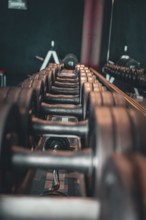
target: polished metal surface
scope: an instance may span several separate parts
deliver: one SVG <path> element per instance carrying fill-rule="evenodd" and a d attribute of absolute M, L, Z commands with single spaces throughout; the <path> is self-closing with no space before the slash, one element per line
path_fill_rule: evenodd
<path fill-rule="evenodd" d="M 32 119 L 32 129 L 34 133 L 45 134 L 51 134 L 53 137 L 53 134 L 63 135 L 77 136 L 82 137 L 84 138 L 88 132 L 88 120 L 76 122 L 71 122 L 67 123 L 63 122 L 48 121 L 44 120 L 34 117 Z"/>
<path fill-rule="evenodd" d="M 42 219 L 53 220 L 80 220 L 98 220 L 100 211 L 100 205 L 98 201 L 93 199 L 83 198 L 47 198 L 33 197 L 11 196 L 0 196 L 0 219 L 12 219 L 19 220 L 23 219 L 28 220 L 34 219 L 38 220 Z"/>
<path fill-rule="evenodd" d="M 70 151 L 60 151 L 54 152 L 56 151 L 43 151 L 45 152 L 39 151 L 35 152 L 27 150 L 23 148 L 16 147 L 12 147 L 12 154 L 11 161 L 13 166 L 23 169 L 24 168 L 32 168 L 49 169 L 70 170 L 82 172 L 89 173 L 93 166 L 92 150 L 90 149 L 86 150 L 69 152 Z"/>

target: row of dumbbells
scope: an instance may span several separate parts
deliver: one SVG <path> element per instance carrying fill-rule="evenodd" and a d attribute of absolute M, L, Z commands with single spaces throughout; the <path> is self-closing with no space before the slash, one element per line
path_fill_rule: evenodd
<path fill-rule="evenodd" d="M 65 133 L 67 135 L 73 135 L 83 137 L 84 140 L 87 135 L 88 125 L 87 120 L 93 112 L 93 107 L 122 107 L 127 108 L 127 104 L 124 98 L 119 94 L 106 91 L 106 87 L 101 84 L 95 77 L 91 71 L 87 68 L 82 66 L 76 66 L 75 74 L 73 71 L 64 70 L 60 65 L 50 65 L 47 70 L 33 75 L 23 82 L 22 81 L 21 87 L 13 88 L 0 88 L 0 102 L 11 102 L 15 103 L 22 109 L 21 114 L 22 115 L 21 119 L 24 125 L 24 133 L 27 141 L 25 141 L 26 145 L 29 145 L 27 136 L 29 136 L 27 131 L 31 131 L 32 135 L 31 136 L 35 133 L 39 134 L 47 134 L 53 135 L 54 133 L 57 135 L 63 135 L 64 133 L 63 127 L 66 125 L 67 126 Z M 49 115 L 56 115 L 77 117 L 80 122 L 76 123 L 68 124 L 68 125 L 61 123 L 54 122 L 43 120 Z M 64 95 L 66 93 L 67 85 L 69 90 L 70 88 L 66 81 L 67 80 L 76 80 L 75 84 L 79 87 L 78 94 Z M 65 88 L 61 87 L 55 87 L 55 92 L 60 94 L 54 94 L 50 92 L 54 89 L 54 83 L 58 83 L 58 79 L 62 79 L 65 86 Z M 50 90 L 48 88 L 49 83 L 50 85 L 51 83 Z M 55 125 L 56 124 L 55 131 L 53 128 Z M 53 82 L 53 75 L 55 75 Z"/>
<path fill-rule="evenodd" d="M 108 63 L 104 65 L 103 70 L 102 68 L 103 73 L 108 74 L 116 78 L 117 79 L 121 80 L 126 83 L 129 83 L 131 86 L 139 88 L 146 88 L 146 77 L 144 69 L 140 68 L 136 69 L 137 68 L 133 68 L 125 67 L 113 64 Z"/>
<path fill-rule="evenodd" d="M 43 111 L 49 114 L 53 114 L 53 112 L 60 114 L 65 114 L 75 116 L 79 116 L 77 117 L 86 119 L 86 110 L 88 99 L 89 93 L 96 95 L 97 105 L 102 106 L 122 106 L 126 105 L 124 98 L 117 94 L 109 92 L 106 87 L 102 85 L 88 68 L 81 65 L 81 67 L 77 66 L 76 65 L 75 74 L 71 71 L 66 70 L 58 71 L 61 66 L 54 65 L 50 65 L 47 70 L 44 71 L 37 74 L 33 75 L 22 83 L 20 87 L 27 88 L 31 88 L 35 89 L 40 101 L 41 98 L 41 107 Z M 42 87 L 42 80 L 45 83 Z M 41 90 L 41 95 L 39 94 Z M 84 111 L 84 116 L 82 115 Z M 69 71 L 71 74 L 70 76 Z M 94 93 L 91 92 L 94 91 Z"/>
<path fill-rule="evenodd" d="M 131 121 L 133 118 L 139 118 L 136 112 L 132 113 L 131 109 L 128 109 L 127 103 L 123 97 L 116 93 L 105 91 L 107 89 L 96 80 L 94 80 L 94 83 L 89 82 L 85 83 L 80 83 L 80 88 L 78 96 L 79 101 L 79 105 L 73 102 L 74 100 L 74 95 L 72 95 L 71 99 L 74 105 L 66 104 L 68 100 L 68 95 L 65 96 L 65 104 L 60 106 L 59 99 L 57 104 L 48 104 L 50 100 L 46 103 L 42 102 L 45 95 L 44 90 L 46 90 L 43 84 L 45 84 L 43 80 L 33 80 L 33 76 L 27 80 L 35 82 L 35 87 L 23 88 L 24 82 L 22 83 L 22 87 L 12 88 L 0 88 L 1 106 L 3 107 L 4 103 L 15 103 L 19 107 L 20 115 L 20 121 L 18 118 L 19 123 L 22 124 L 20 131 L 21 145 L 27 147 L 28 149 L 32 147 L 35 149 L 35 140 L 42 135 L 59 136 L 75 136 L 81 138 L 82 148 L 91 147 L 92 151 L 99 144 L 98 142 L 102 140 L 102 148 L 104 157 L 102 163 L 104 162 L 107 156 L 105 148 L 109 145 L 110 153 L 115 149 L 123 149 L 122 143 L 123 144 L 122 138 L 123 132 L 119 127 L 125 127 L 124 132 L 127 139 L 131 139 L 131 145 L 128 146 L 129 149 L 133 149 L 132 143 L 135 143 L 135 135 L 130 136 L 129 134 L 139 127 L 143 120 L 140 119 L 136 121 L 134 127 Z M 80 66 L 76 68 L 76 72 L 66 73 L 58 66 L 51 65 L 48 69 L 51 70 L 49 76 L 54 73 L 63 80 L 77 78 L 81 79 L 81 72 L 86 75 L 86 72 L 90 72 L 88 68 Z M 51 121 L 46 119 L 48 115 L 70 115 L 79 118 L 79 121 L 66 123 L 67 122 L 61 122 Z M 137 147 L 138 151 L 144 151 L 143 142 L 140 147 Z M 114 134 L 118 137 L 116 142 L 112 140 L 115 139 Z M 43 76 L 40 72 L 36 77 Z M 121 121 L 122 116 L 126 118 L 125 120 Z M 85 81 L 87 80 L 87 76 L 84 77 Z M 106 136 L 109 136 L 108 143 Z M 44 79 L 48 74 L 44 74 Z M 123 147 L 127 150 L 127 145 Z M 43 89 L 39 85 L 43 85 Z M 61 97 L 65 95 L 60 94 Z M 46 98 L 47 97 L 48 93 L 46 93 Z"/>
<path fill-rule="evenodd" d="M 145 118 L 135 110 L 129 109 L 124 98 L 118 94 L 109 92 L 95 77 L 89 69 L 83 66 L 77 66 L 74 71 L 63 70 L 63 66 L 57 65 L 50 65 L 47 70 L 32 76 L 16 88 L 4 88 L 0 90 L 1 97 L 0 112 L 1 137 L 0 148 L 0 163 L 2 164 L 0 172 L 0 190 L 2 194 L 16 193 L 20 183 L 29 169 L 57 169 L 82 172 L 85 176 L 87 189 L 92 198 L 68 199 L 61 200 L 57 199 L 49 202 L 49 199 L 43 200 L 35 198 L 21 198 L 0 196 L 0 217 L 3 219 L 35 219 L 91 219 L 115 220 L 120 216 L 122 220 L 130 218 L 135 219 L 141 219 L 140 210 L 144 213 L 143 202 L 144 195 L 137 193 L 141 190 L 144 191 L 144 186 L 142 185 L 144 178 L 145 158 L 133 156 L 133 152 L 145 155 L 146 152 L 145 147 L 146 141 L 144 132 L 146 128 Z M 82 144 L 80 151 L 43 151 L 31 146 L 27 145 L 34 138 L 43 136 L 49 135 L 76 136 L 81 138 Z M 62 122 L 48 121 L 47 115 L 68 115 L 77 117 L 80 120 L 76 122 Z M 92 82 L 88 80 L 87 72 L 92 75 Z M 70 85 L 74 81 L 75 86 L 76 94 Z M 43 203 L 46 208 L 49 204 L 50 209 L 43 208 Z M 57 84 L 62 81 L 65 86 Z M 34 204 L 36 208 L 35 213 L 33 208 Z M 76 113 L 76 107 L 80 113 Z M 86 211 L 90 207 L 91 212 Z M 77 211 L 78 206 L 81 212 Z M 65 92 L 68 87 L 68 93 Z M 138 207 L 135 211 L 135 205 Z M 56 207 L 53 213 L 53 207 Z M 119 155 L 120 154 L 125 154 L 125 156 Z M 32 79 L 36 77 L 39 79 Z"/>

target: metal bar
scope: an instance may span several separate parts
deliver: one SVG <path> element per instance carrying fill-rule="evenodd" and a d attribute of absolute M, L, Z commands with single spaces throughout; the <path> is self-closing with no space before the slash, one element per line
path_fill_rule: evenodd
<path fill-rule="evenodd" d="M 48 93 L 47 93 L 44 98 L 44 101 L 50 103 L 56 103 L 71 104 L 79 104 L 79 96 L 77 95 L 55 95 Z"/>
<path fill-rule="evenodd" d="M 13 166 L 16 168 L 31 168 L 50 169 L 71 170 L 86 173 L 90 173 L 93 167 L 93 161 L 92 151 L 91 149 L 79 151 L 70 152 L 64 151 L 56 151 L 58 152 L 52 151 L 44 151 L 46 152 L 41 151 L 33 152 L 20 147 L 13 146 L 12 149 L 11 161 Z"/>
<path fill-rule="evenodd" d="M 92 68 L 89 69 L 97 76 L 98 80 L 104 84 L 109 90 L 117 93 L 122 95 L 126 100 L 130 107 L 132 107 L 136 109 L 146 116 L 146 109 L 142 106 L 136 101 L 130 97 L 125 93 L 114 85 L 105 79 L 106 78 L 102 76 L 102 75 Z"/>
<path fill-rule="evenodd" d="M 4 219 L 27 220 L 33 219 L 38 220 L 42 219 L 53 220 L 69 220 L 67 219 L 74 220 L 97 220 L 99 219 L 100 209 L 100 204 L 97 200 L 84 198 L 48 198 L 32 197 L 28 197 L 4 196 L 0 196 L 0 219 Z"/>
<path fill-rule="evenodd" d="M 49 92 L 54 94 L 58 94 L 61 95 L 59 94 L 66 95 L 78 95 L 79 93 L 79 87 L 78 89 L 76 88 L 65 88 L 65 89 L 60 87 L 52 86 L 49 91 Z"/>
<path fill-rule="evenodd" d="M 76 137 L 75 136 L 84 138 L 87 136 L 88 132 L 88 120 L 76 122 L 71 122 L 67 123 L 63 122 L 48 121 L 44 120 L 34 117 L 33 117 L 31 122 L 32 130 L 34 133 L 39 134 L 45 134 L 43 135 L 51 134 L 52 136 L 55 135 L 68 135 L 74 137 Z"/>
<path fill-rule="evenodd" d="M 52 105 L 45 103 L 41 103 L 41 110 L 45 113 L 49 115 L 56 115 L 71 116 L 82 118 L 83 114 L 83 110 L 81 105 L 70 105 L 52 104 Z"/>

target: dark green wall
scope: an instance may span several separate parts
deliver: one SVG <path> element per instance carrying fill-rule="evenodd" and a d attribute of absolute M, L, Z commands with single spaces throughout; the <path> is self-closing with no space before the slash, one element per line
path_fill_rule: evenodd
<path fill-rule="evenodd" d="M 41 61 L 36 60 L 35 55 L 40 55 L 44 58 L 50 46 L 51 39 L 56 42 L 56 49 L 60 58 L 63 58 L 66 54 L 71 52 L 76 54 L 80 58 L 81 41 L 82 33 L 83 10 L 84 8 L 84 0 L 28 0 L 28 11 L 18 10 L 8 10 L 7 4 L 8 0 L 0 0 L 0 67 L 7 70 L 9 84 L 14 84 L 23 79 L 28 75 L 26 74 L 32 73 L 38 70 L 41 64 Z"/>
<path fill-rule="evenodd" d="M 124 46 L 127 45 L 128 47 L 128 54 L 133 58 L 141 62 L 141 64 L 145 69 L 146 67 L 146 61 L 145 63 L 146 55 L 146 1 L 144 0 L 115 0 L 113 18 L 112 32 L 111 37 L 110 56 L 110 60 L 115 61 L 117 61 L 124 52 Z M 106 61 L 107 52 L 108 44 L 109 31 L 110 17 L 112 0 L 105 0 L 105 6 L 104 17 L 103 30 L 101 50 L 101 54 L 100 67 L 103 66 Z"/>

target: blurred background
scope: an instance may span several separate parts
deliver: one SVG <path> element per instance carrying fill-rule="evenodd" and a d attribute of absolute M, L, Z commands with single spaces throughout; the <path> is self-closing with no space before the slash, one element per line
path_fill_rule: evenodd
<path fill-rule="evenodd" d="M 124 53 L 124 47 L 128 48 L 126 53 L 140 62 L 142 67 L 146 68 L 145 58 L 146 56 L 146 30 L 145 26 L 146 22 L 146 0 L 61 0 L 29 0 L 23 1 L 27 6 L 25 9 L 19 8 L 14 9 L 10 8 L 10 1 L 4 0 L 0 0 L 0 69 L 5 70 L 6 72 L 8 85 L 15 85 L 26 78 L 30 74 L 38 71 L 42 63 L 40 60 L 36 59 L 36 55 L 45 58 L 47 53 L 51 48 L 51 40 L 55 41 L 55 45 L 53 49 L 57 52 L 59 59 L 63 59 L 67 53 L 74 53 L 78 58 L 80 62 L 93 67 L 100 71 L 103 65 L 109 60 L 116 62 Z M 14 2 L 20 2 L 15 0 Z"/>

